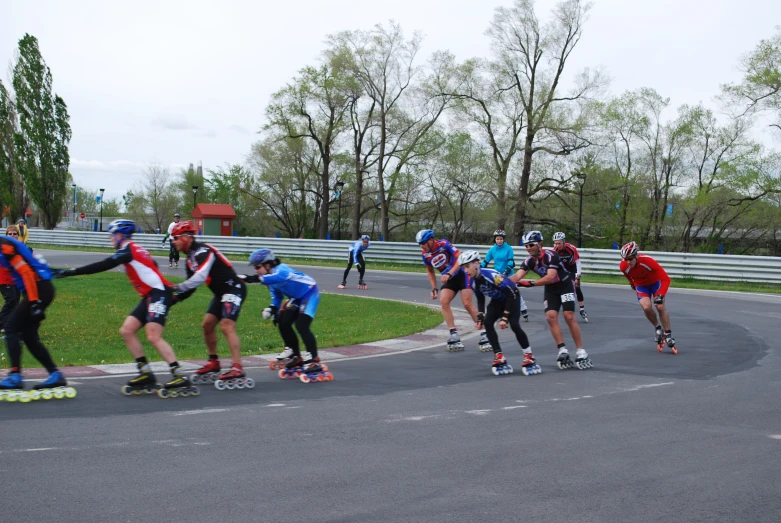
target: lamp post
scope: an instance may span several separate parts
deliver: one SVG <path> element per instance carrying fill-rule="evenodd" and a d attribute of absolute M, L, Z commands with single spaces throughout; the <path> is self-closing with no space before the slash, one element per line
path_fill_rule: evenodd
<path fill-rule="evenodd" d="M 105 189 L 101 188 L 100 190 L 99 188 L 100 196 L 100 229 L 99 227 L 100 232 L 103 232 L 102 225 L 102 217 L 103 219 L 102 213 L 103 197 Z"/>
<path fill-rule="evenodd" d="M 77 194 L 77 184 L 72 184 L 72 185 L 74 193 L 73 194 L 73 203 L 72 220 L 72 224 L 75 228 L 77 222 L 76 221 L 76 216 Z"/>
<path fill-rule="evenodd" d="M 580 190 L 579 199 L 579 215 L 578 238 L 578 248 L 581 248 L 582 244 L 582 222 L 583 200 L 583 191 L 587 176 L 585 172 L 580 172 L 576 175 L 579 181 Z"/>
<path fill-rule="evenodd" d="M 338 202 L 338 228 L 337 239 L 341 241 L 341 197 L 343 188 L 345 184 L 343 181 L 337 180 L 334 190 L 337 192 Z"/>
<path fill-rule="evenodd" d="M 193 209 L 195 209 L 196 205 L 196 197 L 199 186 L 195 185 L 192 186 L 193 196 Z"/>

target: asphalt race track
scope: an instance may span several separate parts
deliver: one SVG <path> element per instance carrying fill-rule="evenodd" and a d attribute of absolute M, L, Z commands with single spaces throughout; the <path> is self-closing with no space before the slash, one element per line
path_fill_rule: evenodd
<path fill-rule="evenodd" d="M 680 355 L 656 352 L 652 331 L 628 286 L 590 286 L 585 276 L 584 293 L 591 322 L 581 326 L 594 369 L 558 371 L 554 363 L 556 351 L 541 310 L 542 289 L 523 290 L 533 316 L 525 326 L 543 373 L 538 376 L 492 376 L 492 355 L 478 352 L 474 338 L 460 354 L 439 348 L 388 356 L 337 361 L 330 365 L 335 381 L 306 385 L 296 380 L 283 381 L 267 369 L 249 369 L 258 386 L 252 390 L 218 391 L 204 385 L 200 397 L 161 400 L 153 396 L 123 397 L 119 390 L 127 377 L 73 380 L 80 395 L 72 400 L 0 404 L 1 522 L 275 521 L 381 522 L 771 522 L 781 520 L 781 358 L 781 296 L 672 290 L 667 298 Z M 429 286 L 424 274 L 373 272 L 367 258 L 369 291 L 357 291 L 357 271 L 352 271 L 346 291 L 335 291 L 343 269 L 305 268 L 326 291 L 426 302 Z M 50 264 L 78 266 L 108 255 L 45 251 Z M 520 349 L 506 330 L 500 337 L 510 364 L 520 367 Z"/>

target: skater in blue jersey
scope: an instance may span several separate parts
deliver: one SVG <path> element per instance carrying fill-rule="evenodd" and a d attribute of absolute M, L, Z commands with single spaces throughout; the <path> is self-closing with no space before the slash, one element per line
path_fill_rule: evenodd
<path fill-rule="evenodd" d="M 521 312 L 520 307 L 520 296 L 517 286 L 505 276 L 496 270 L 481 268 L 479 253 L 475 251 L 464 251 L 459 258 L 459 264 L 471 280 L 471 287 L 477 298 L 477 310 L 479 311 L 474 318 L 477 329 L 484 328 L 493 350 L 495 357 L 492 367 L 493 373 L 497 375 L 513 372 L 502 352 L 495 327 L 498 319 L 500 329 L 512 328 L 517 340 L 523 350 L 524 358 L 522 365 L 522 371 L 524 375 L 529 375 L 541 373 L 541 369 L 535 360 L 527 336 L 521 327 L 519 321 Z M 486 296 L 492 299 L 486 308 L 485 300 Z"/>
<path fill-rule="evenodd" d="M 315 337 L 310 328 L 320 300 L 320 293 L 316 281 L 311 277 L 284 264 L 268 249 L 258 249 L 251 254 L 249 262 L 255 269 L 256 274 L 245 278 L 246 283 L 261 283 L 269 287 L 272 303 L 262 313 L 264 319 L 273 319 L 274 323 L 279 326 L 280 333 L 286 346 L 285 352 L 277 358 L 291 358 L 284 369 L 279 371 L 281 377 L 301 377 L 302 381 L 320 381 L 333 379 L 320 361 Z M 297 336 L 293 329 L 294 325 L 305 346 L 305 351 L 301 353 Z M 289 298 L 283 303 L 285 297 Z"/>
<path fill-rule="evenodd" d="M 367 235 L 363 235 L 360 239 L 351 245 L 348 250 L 348 264 L 344 272 L 343 279 L 338 288 L 343 290 L 346 286 L 346 280 L 353 265 L 355 265 L 359 272 L 359 277 L 358 288 L 364 290 L 368 288 L 363 279 L 365 272 L 365 261 L 362 253 L 370 247 L 370 237 Z"/>
<path fill-rule="evenodd" d="M 513 248 L 505 242 L 506 234 L 504 230 L 496 230 L 493 235 L 495 244 L 488 250 L 484 258 L 480 263 L 480 267 L 487 268 L 489 263 L 493 262 L 495 270 L 506 276 L 513 275 L 515 265 Z M 521 314 L 526 322 L 528 320 L 528 312 L 526 304 L 521 294 L 520 299 L 520 304 Z"/>

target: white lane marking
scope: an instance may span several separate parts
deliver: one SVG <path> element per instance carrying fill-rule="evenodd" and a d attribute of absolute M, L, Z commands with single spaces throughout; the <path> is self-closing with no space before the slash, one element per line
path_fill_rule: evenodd
<path fill-rule="evenodd" d="M 780 440 L 781 440 L 781 434 L 772 434 L 770 435 L 767 436 L 771 439 Z"/>
<path fill-rule="evenodd" d="M 58 450 L 58 448 L 52 447 L 50 448 L 35 448 L 23 449 L 20 451 L 27 452 L 48 451 L 53 450 Z"/>
<path fill-rule="evenodd" d="M 174 416 L 180 416 L 202 414 L 219 412 L 223 412 L 231 410 L 230 408 L 204 408 L 202 409 L 198 409 L 181 411 L 171 414 Z"/>
<path fill-rule="evenodd" d="M 527 408 L 527 406 L 525 405 L 516 405 L 518 406 L 513 406 L 503 407 L 502 410 L 509 410 L 523 408 Z"/>
<path fill-rule="evenodd" d="M 492 409 L 486 409 L 482 410 L 477 410 L 463 411 L 468 414 L 479 415 L 485 415 L 492 411 Z"/>
<path fill-rule="evenodd" d="M 268 407 L 284 407 L 285 405 L 286 404 L 278 403 L 274 403 L 276 404 L 271 404 L 265 405 Z"/>
<path fill-rule="evenodd" d="M 634 387 L 621 389 L 611 392 L 611 394 L 626 392 L 631 392 L 640 390 L 648 388 L 660 387 L 664 386 L 673 385 L 675 382 L 664 382 L 662 383 L 649 384 L 639 385 Z"/>
<path fill-rule="evenodd" d="M 426 419 L 435 418 L 439 418 L 441 415 L 424 415 L 420 416 L 414 416 L 399 418 L 384 420 L 390 423 L 394 422 L 409 421 L 420 421 Z"/>

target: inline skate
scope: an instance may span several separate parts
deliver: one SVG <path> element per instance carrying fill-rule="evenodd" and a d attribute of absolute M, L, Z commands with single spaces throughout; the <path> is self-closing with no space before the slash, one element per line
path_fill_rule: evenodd
<path fill-rule="evenodd" d="M 540 366 L 537 363 L 534 357 L 532 352 L 524 352 L 524 359 L 522 365 L 522 373 L 527 376 L 537 374 L 541 374 L 542 371 Z"/>
<path fill-rule="evenodd" d="M 670 332 L 664 334 L 664 342 L 671 350 L 674 355 L 678 355 L 678 350 L 675 345 L 675 341 Z M 660 341 L 658 348 L 660 352 L 663 350 L 663 343 Z"/>
<path fill-rule="evenodd" d="M 346 288 L 346 281 L 342 281 L 338 286 L 337 288 L 341 290 Z"/>
<path fill-rule="evenodd" d="M 334 378 L 332 374 L 328 371 L 327 366 L 321 364 L 319 357 L 312 358 L 309 352 L 303 354 L 305 358 L 308 354 L 310 357 L 303 365 L 299 378 L 304 383 L 311 383 L 325 381 L 332 381 Z"/>
<path fill-rule="evenodd" d="M 246 388 L 249 389 L 254 388 L 255 384 L 254 380 L 251 378 L 247 378 L 241 365 L 234 364 L 228 372 L 220 375 L 218 379 L 214 383 L 214 385 L 217 390 L 225 390 L 242 389 Z"/>
<path fill-rule="evenodd" d="M 302 372 L 303 364 L 303 360 L 300 355 L 293 355 L 287 363 L 284 368 L 279 370 L 278 374 L 281 379 L 292 379 L 299 378 Z"/>
<path fill-rule="evenodd" d="M 480 339 L 478 343 L 480 353 L 481 352 L 492 352 L 493 348 L 485 332 L 482 332 Z"/>
<path fill-rule="evenodd" d="M 209 384 L 213 383 L 219 379 L 221 369 L 221 365 L 219 359 L 209 359 L 205 365 L 199 369 L 196 370 L 190 377 L 190 381 L 194 384 Z"/>
<path fill-rule="evenodd" d="M 559 350 L 557 358 L 557 363 L 556 361 L 558 367 L 563 370 L 575 367 L 574 366 L 574 362 L 572 361 L 568 352 L 565 348 Z"/>
<path fill-rule="evenodd" d="M 157 382 L 155 376 L 152 372 L 147 370 L 148 371 L 140 371 L 139 375 L 131 379 L 127 384 L 122 387 L 121 391 L 123 395 L 127 396 L 145 394 L 156 394 L 161 387 Z"/>
<path fill-rule="evenodd" d="M 358 283 L 358 289 L 361 290 L 366 290 L 368 289 L 368 285 L 363 281 L 365 280 L 360 279 Z"/>
<path fill-rule="evenodd" d="M 30 399 L 35 400 L 42 399 L 46 400 L 54 398 L 56 399 L 73 398 L 76 396 L 76 389 L 67 386 L 67 382 L 61 371 L 55 371 L 44 381 L 34 386 L 32 391 L 29 392 Z"/>
<path fill-rule="evenodd" d="M 583 307 L 580 310 L 580 314 L 585 323 L 587 323 L 589 322 L 588 317 L 588 315 Z"/>
<path fill-rule="evenodd" d="M 294 353 L 293 349 L 289 347 L 285 347 L 282 353 L 281 353 L 273 360 L 269 361 L 269 366 L 270 370 L 275 371 L 283 369 L 290 360 Z"/>
<path fill-rule="evenodd" d="M 497 376 L 509 374 L 513 374 L 514 370 L 508 363 L 506 359 L 500 351 L 499 353 L 495 353 L 495 357 L 494 361 L 492 365 L 492 373 Z"/>
<path fill-rule="evenodd" d="M 157 391 L 158 397 L 162 399 L 182 397 L 193 396 L 198 396 L 200 393 L 198 387 L 193 385 L 188 378 L 180 373 L 176 372 L 170 381 L 166 383 Z"/>
<path fill-rule="evenodd" d="M 447 341 L 447 350 L 452 352 L 463 351 L 465 347 L 461 341 L 459 334 L 455 330 L 451 330 L 450 337 Z"/>
<path fill-rule="evenodd" d="M 576 355 L 575 365 L 578 369 L 583 370 L 593 367 L 593 364 L 585 350 L 581 348 L 577 350 Z"/>
<path fill-rule="evenodd" d="M 13 372 L 0 382 L 0 401 L 4 400 L 10 402 L 14 402 L 19 401 L 25 403 L 30 401 L 29 393 L 24 390 L 23 376 L 17 372 Z"/>

